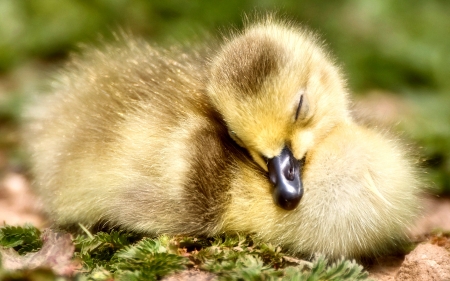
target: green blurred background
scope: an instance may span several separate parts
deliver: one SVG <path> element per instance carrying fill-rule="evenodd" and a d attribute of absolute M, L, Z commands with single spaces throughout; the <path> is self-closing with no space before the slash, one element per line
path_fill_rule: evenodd
<path fill-rule="evenodd" d="M 30 94 L 40 91 L 45 85 L 45 79 L 63 63 L 71 51 L 76 51 L 78 43 L 95 43 L 101 35 L 107 38 L 119 27 L 162 44 L 168 44 L 175 41 L 200 40 L 207 33 L 215 34 L 229 26 L 242 27 L 242 14 L 277 10 L 281 14 L 305 25 L 319 33 L 346 73 L 350 89 L 357 101 L 354 113 L 382 126 L 391 127 L 398 131 L 420 154 L 423 166 L 428 168 L 427 176 L 437 192 L 450 194 L 450 46 L 450 0 L 337 0 L 333 1 L 317 0 L 296 1 L 292 0 L 230 0 L 226 1 L 182 0 L 149 1 L 141 0 L 0 0 L 0 176 L 12 170 L 24 170 L 26 158 L 20 148 L 18 131 L 22 107 Z"/>

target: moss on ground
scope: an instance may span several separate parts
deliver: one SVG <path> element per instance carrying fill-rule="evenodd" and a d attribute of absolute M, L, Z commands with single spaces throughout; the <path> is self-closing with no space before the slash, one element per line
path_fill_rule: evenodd
<path fill-rule="evenodd" d="M 318 256 L 311 261 L 302 260 L 286 255 L 280 247 L 257 241 L 250 236 L 232 235 L 224 235 L 211 238 L 174 237 L 162 236 L 155 238 L 143 237 L 121 231 L 101 232 L 94 235 L 88 232 L 73 239 L 71 243 L 59 243 L 66 236 L 53 233 L 42 236 L 43 242 L 39 236 L 40 231 L 29 225 L 22 227 L 3 226 L 0 230 L 0 242 L 3 265 L 0 269 L 0 280 L 93 280 L 97 281 L 110 280 L 158 280 L 173 273 L 188 269 L 202 270 L 215 274 L 219 280 L 303 280 L 307 281 L 330 280 L 338 281 L 353 280 L 368 280 L 368 273 L 364 271 L 362 266 L 353 261 L 345 260 L 329 263 L 322 256 Z M 69 253 L 73 253 L 73 259 L 64 263 L 53 261 L 58 259 L 58 253 Z M 62 249 L 51 250 L 46 243 L 65 245 Z M 22 257 L 15 256 L 10 250 L 17 251 Z M 17 267 L 11 271 L 11 264 Z M 41 263 L 33 262 L 37 260 Z"/>

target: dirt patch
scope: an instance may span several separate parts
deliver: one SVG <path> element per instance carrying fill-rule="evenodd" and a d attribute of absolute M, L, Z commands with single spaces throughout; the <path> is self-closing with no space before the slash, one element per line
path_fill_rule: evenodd
<path fill-rule="evenodd" d="M 369 268 L 365 268 L 369 271 L 371 279 L 382 281 L 396 281 L 395 277 L 401 266 L 404 260 L 404 256 L 386 256 L 388 257 L 383 257 L 376 261 L 376 263 Z"/>

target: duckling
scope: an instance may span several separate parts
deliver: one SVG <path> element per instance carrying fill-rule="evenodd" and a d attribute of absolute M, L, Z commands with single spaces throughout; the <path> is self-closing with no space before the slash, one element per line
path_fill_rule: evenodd
<path fill-rule="evenodd" d="M 265 20 L 247 26 L 243 32 L 230 35 L 218 50 L 209 50 L 207 55 L 198 50 L 185 51 L 181 46 L 165 50 L 125 36 L 121 44 L 88 51 L 81 57 L 75 57 L 55 83 L 53 93 L 30 112 L 31 120 L 25 130 L 25 138 L 30 151 L 35 184 L 53 221 L 61 227 L 81 223 L 90 229 L 99 223 L 141 233 L 156 234 L 210 236 L 228 232 L 254 233 L 260 239 L 285 246 L 294 254 L 311 255 L 319 251 L 331 258 L 369 256 L 383 252 L 403 239 L 405 230 L 417 212 L 417 195 L 419 190 L 413 165 L 399 146 L 381 134 L 357 125 L 351 118 L 348 108 L 349 100 L 342 75 L 312 33 L 268 16 Z"/>

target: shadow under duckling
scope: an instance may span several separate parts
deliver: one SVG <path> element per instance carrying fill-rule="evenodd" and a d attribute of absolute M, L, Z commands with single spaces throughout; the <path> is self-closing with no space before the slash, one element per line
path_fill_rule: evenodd
<path fill-rule="evenodd" d="M 56 224 L 64 226 L 80 223 L 90 228 L 100 221 L 128 230 L 154 234 L 214 235 L 225 232 L 254 233 L 263 240 L 288 247 L 293 253 L 307 255 L 319 252 L 331 258 L 371 256 L 385 252 L 405 238 L 405 231 L 417 213 L 419 188 L 415 169 L 401 147 L 381 134 L 355 124 L 349 113 L 345 84 L 338 69 L 317 42 L 313 34 L 269 16 L 263 20 L 248 26 L 243 32 L 231 35 L 217 51 L 210 50 L 209 57 L 199 51 L 176 48 L 164 50 L 127 37 L 120 46 L 108 46 L 101 50 L 90 50 L 81 58 L 74 58 L 54 86 L 54 95 L 47 98 L 31 111 L 31 120 L 25 130 L 27 144 L 31 152 L 35 185 L 42 197 L 49 214 Z"/>

